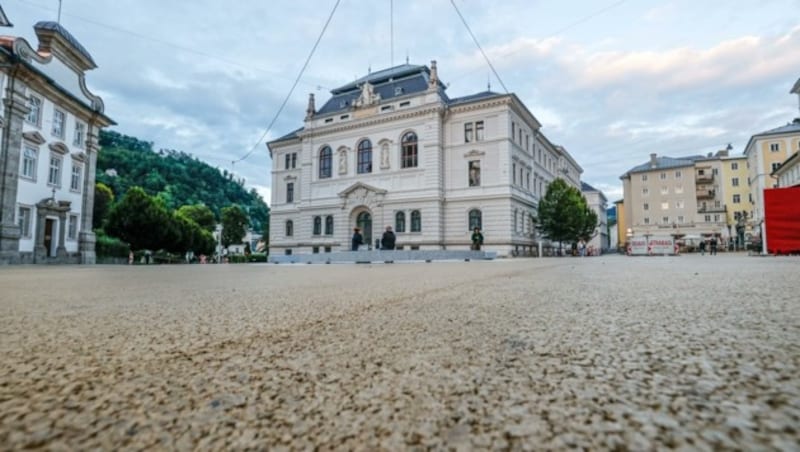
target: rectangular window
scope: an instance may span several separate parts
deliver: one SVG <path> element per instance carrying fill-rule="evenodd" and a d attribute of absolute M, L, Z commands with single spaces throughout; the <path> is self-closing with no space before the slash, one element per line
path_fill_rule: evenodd
<path fill-rule="evenodd" d="M 646 196 L 649 194 L 649 189 L 646 187 L 642 189 L 642 193 L 645 197 Z"/>
<path fill-rule="evenodd" d="M 484 139 L 484 121 L 477 121 L 475 124 L 475 137 L 476 141 L 483 141 Z"/>
<path fill-rule="evenodd" d="M 668 194 L 669 192 L 669 191 L 667 186 L 662 186 L 661 189 L 661 194 Z"/>
<path fill-rule="evenodd" d="M 66 119 L 66 116 L 64 112 L 56 109 L 54 111 L 52 126 L 52 135 L 63 139 L 64 135 L 64 127 Z"/>
<path fill-rule="evenodd" d="M 715 214 L 714 217 L 714 222 L 719 222 L 720 220 L 720 216 L 719 214 Z"/>
<path fill-rule="evenodd" d="M 649 225 L 650 223 L 650 219 L 649 217 L 645 217 L 644 219 L 644 223 L 645 225 Z"/>
<path fill-rule="evenodd" d="M 287 183 L 286 188 L 286 203 L 293 203 L 294 201 L 294 183 Z"/>
<path fill-rule="evenodd" d="M 719 172 L 717 168 L 713 168 L 712 171 L 712 175 L 718 175 Z"/>
<path fill-rule="evenodd" d="M 516 178 L 516 164 L 512 164 L 512 184 L 516 184 L 517 183 Z"/>
<path fill-rule="evenodd" d="M 81 185 L 82 171 L 82 166 L 73 161 L 72 172 L 71 177 L 70 190 L 80 192 Z"/>
<path fill-rule="evenodd" d="M 681 224 L 684 223 L 684 216 L 680 215 L 677 218 L 677 223 Z"/>
<path fill-rule="evenodd" d="M 512 120 L 511 129 L 511 137 L 512 141 L 513 141 L 516 135 L 516 126 L 514 122 Z"/>
<path fill-rule="evenodd" d="M 67 238 L 74 241 L 77 237 L 78 223 L 78 215 L 70 215 L 69 218 L 68 231 Z"/>
<path fill-rule="evenodd" d="M 17 221 L 20 228 L 20 232 L 22 237 L 31 237 L 31 207 L 19 207 L 18 212 Z"/>
<path fill-rule="evenodd" d="M 61 183 L 61 172 L 62 160 L 60 157 L 52 156 L 50 158 L 50 163 L 48 179 L 48 184 L 53 186 L 60 187 Z"/>
<path fill-rule="evenodd" d="M 21 176 L 27 178 L 34 180 L 36 179 L 37 159 L 37 149 L 29 146 L 25 146 L 23 153 L 22 169 Z"/>
<path fill-rule="evenodd" d="M 661 209 L 664 210 L 668 210 L 669 208 L 669 202 L 662 202 L 661 205 Z"/>
<path fill-rule="evenodd" d="M 480 160 L 473 160 L 468 162 L 468 170 L 469 186 L 471 187 L 480 186 Z"/>
<path fill-rule="evenodd" d="M 716 200 L 715 203 L 715 207 L 717 208 L 721 207 L 721 202 L 718 200 Z"/>
<path fill-rule="evenodd" d="M 314 246 L 313 248 L 312 246 L 312 254 L 318 254 L 319 252 L 319 248 L 318 246 Z"/>
<path fill-rule="evenodd" d="M 530 149 L 529 138 L 531 137 L 527 134 L 526 133 L 525 140 L 525 145 L 526 151 L 529 151 Z"/>
<path fill-rule="evenodd" d="M 27 105 L 30 109 L 26 117 L 26 121 L 37 126 L 40 126 L 41 114 L 42 100 L 35 96 L 31 95 L 28 99 L 28 103 Z"/>
<path fill-rule="evenodd" d="M 738 170 L 738 163 L 736 162 L 732 162 L 731 165 L 731 170 Z"/>
<path fill-rule="evenodd" d="M 709 215 L 705 215 L 704 217 L 704 221 L 706 222 L 710 222 L 711 220 L 711 216 Z"/>
<path fill-rule="evenodd" d="M 531 187 L 530 180 L 530 172 L 527 172 L 526 175 L 526 186 L 529 191 Z"/>
<path fill-rule="evenodd" d="M 473 141 L 473 124 L 471 123 L 465 123 L 464 126 L 464 140 L 467 144 L 468 143 Z"/>
<path fill-rule="evenodd" d="M 676 179 L 680 179 L 682 176 L 682 172 L 680 171 L 676 171 L 675 173 L 675 177 Z"/>
<path fill-rule="evenodd" d="M 643 205 L 643 209 L 644 211 L 648 211 L 649 209 L 649 203 L 644 203 Z"/>
<path fill-rule="evenodd" d="M 678 209 L 683 209 L 684 207 L 684 201 L 682 200 L 678 200 L 680 201 L 676 201 L 675 206 Z"/>
<path fill-rule="evenodd" d="M 648 179 L 648 178 L 647 174 L 642 174 L 641 179 L 643 181 L 647 181 Z"/>
<path fill-rule="evenodd" d="M 739 186 L 739 178 L 737 177 L 733 178 L 732 177 L 731 184 L 732 182 L 732 186 Z"/>
<path fill-rule="evenodd" d="M 667 216 L 663 216 L 662 219 L 662 223 L 665 224 L 669 224 L 669 217 Z"/>
<path fill-rule="evenodd" d="M 675 187 L 675 193 L 678 194 L 682 194 L 683 192 L 683 187 L 680 185 L 679 185 Z"/>
<path fill-rule="evenodd" d="M 667 176 L 665 172 L 661 172 L 660 175 L 660 179 L 662 180 L 666 180 Z"/>
<path fill-rule="evenodd" d="M 340 116 L 340 120 L 344 120 L 349 119 L 349 114 L 347 115 L 342 115 Z"/>
<path fill-rule="evenodd" d="M 286 170 L 290 169 L 290 168 L 291 157 L 289 153 L 285 154 L 285 168 Z"/>
<path fill-rule="evenodd" d="M 778 169 L 781 165 L 781 163 L 779 162 L 773 162 L 771 165 L 772 170 L 773 172 Z"/>
<path fill-rule="evenodd" d="M 292 153 L 291 156 L 291 168 L 294 169 L 296 168 L 297 154 L 298 153 Z"/>
<path fill-rule="evenodd" d="M 778 152 L 780 149 L 780 144 L 778 143 L 771 143 L 770 146 L 770 151 L 774 152 Z"/>
<path fill-rule="evenodd" d="M 85 140 L 85 124 L 76 121 L 74 135 L 73 145 L 77 147 L 83 148 Z"/>
<path fill-rule="evenodd" d="M 404 101 L 399 104 L 399 107 L 405 107 L 410 106 L 410 101 Z"/>

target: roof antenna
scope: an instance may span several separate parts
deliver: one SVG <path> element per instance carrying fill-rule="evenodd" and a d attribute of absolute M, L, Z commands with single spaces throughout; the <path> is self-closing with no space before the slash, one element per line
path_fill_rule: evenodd
<path fill-rule="evenodd" d="M 394 50 L 393 29 L 394 29 L 393 24 L 393 0 L 390 0 L 390 67 L 394 67 Z"/>
<path fill-rule="evenodd" d="M 408 50 L 407 48 L 406 55 L 406 65 L 410 64 L 409 63 L 409 57 Z"/>
<path fill-rule="evenodd" d="M 62 4 L 62 0 L 59 0 L 58 11 L 57 23 L 60 25 L 61 16 Z"/>
<path fill-rule="evenodd" d="M 487 74 L 487 91 L 491 91 L 491 83 L 490 76 L 491 75 Z"/>
<path fill-rule="evenodd" d="M 368 75 L 371 74 L 371 63 L 368 67 Z"/>

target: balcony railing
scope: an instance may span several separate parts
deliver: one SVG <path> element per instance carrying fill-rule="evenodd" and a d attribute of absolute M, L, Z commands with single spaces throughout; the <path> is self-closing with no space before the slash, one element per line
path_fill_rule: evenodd
<path fill-rule="evenodd" d="M 697 174 L 696 177 L 696 183 L 700 184 L 713 182 L 714 178 L 713 174 Z"/>
<path fill-rule="evenodd" d="M 698 189 L 696 192 L 696 197 L 699 199 L 715 198 L 716 191 L 712 189 Z"/>

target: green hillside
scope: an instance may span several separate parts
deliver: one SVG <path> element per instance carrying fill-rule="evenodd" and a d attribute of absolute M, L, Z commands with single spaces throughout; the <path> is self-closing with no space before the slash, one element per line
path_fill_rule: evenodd
<path fill-rule="evenodd" d="M 153 143 L 144 141 L 112 131 L 102 131 L 99 140 L 102 149 L 98 157 L 96 176 L 98 182 L 108 185 L 113 191 L 116 199 L 121 199 L 130 187 L 139 186 L 149 195 L 161 198 L 169 210 L 174 210 L 186 205 L 204 204 L 212 210 L 219 220 L 222 208 L 235 204 L 239 205 L 249 212 L 251 228 L 261 233 L 268 224 L 269 209 L 266 203 L 254 189 L 247 190 L 244 186 L 244 180 L 235 179 L 233 173 L 213 167 L 191 155 L 181 151 L 162 149 L 158 151 L 153 151 Z M 105 172 L 111 169 L 115 170 L 117 175 L 111 176 Z"/>

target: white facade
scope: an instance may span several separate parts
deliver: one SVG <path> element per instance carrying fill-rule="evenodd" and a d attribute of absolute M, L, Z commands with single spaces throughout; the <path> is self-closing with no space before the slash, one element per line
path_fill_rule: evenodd
<path fill-rule="evenodd" d="M 587 245 L 589 247 L 598 254 L 607 251 L 611 246 L 608 228 L 607 203 L 607 199 L 601 191 L 584 182 L 582 185 L 582 192 L 590 209 L 597 215 L 598 225 L 593 236 Z"/>
<path fill-rule="evenodd" d="M 96 155 L 99 150 L 97 139 L 100 128 L 114 123 L 103 112 L 103 101 L 85 87 L 85 72 L 97 67 L 88 52 L 59 24 L 54 22 L 40 22 L 34 27 L 39 41 L 38 49 L 33 49 L 25 39 L 8 36 L 0 38 L 0 58 L 3 64 L 0 79 L 4 107 L 2 119 L 2 163 L 7 170 L 0 177 L 0 263 L 58 263 L 71 262 L 94 263 L 95 258 L 92 225 Z"/>
<path fill-rule="evenodd" d="M 502 255 L 531 253 L 537 241 L 533 225 L 538 200 L 557 173 L 561 153 L 538 131 L 541 125 L 514 94 L 483 93 L 450 100 L 445 94 L 434 62 L 430 67 L 405 65 L 378 72 L 332 91 L 333 97 L 318 111 L 311 96 L 304 128 L 269 143 L 273 163 L 272 180 L 270 252 L 281 254 L 350 250 L 353 227 L 362 228 L 366 244 L 374 246 L 386 226 L 394 227 L 398 248 L 469 250 L 472 226 L 481 226 L 485 248 Z"/>

